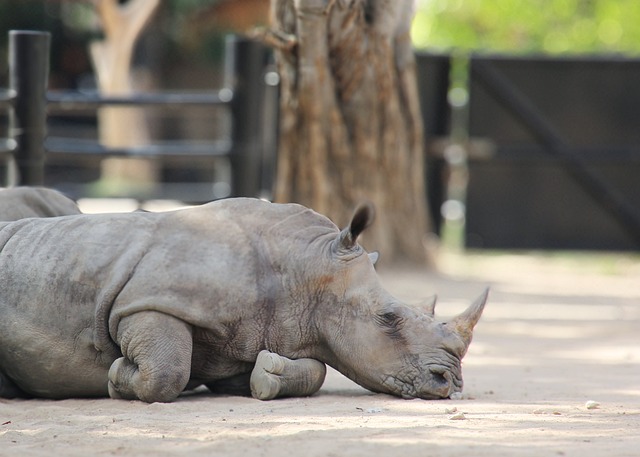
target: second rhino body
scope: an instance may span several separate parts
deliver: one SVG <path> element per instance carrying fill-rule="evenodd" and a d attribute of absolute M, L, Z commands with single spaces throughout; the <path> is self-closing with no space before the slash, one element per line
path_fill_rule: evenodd
<path fill-rule="evenodd" d="M 461 360 L 470 344 L 472 331 L 483 310 L 486 294 L 459 316 L 444 324 L 434 320 L 432 304 L 421 310 L 401 303 L 380 286 L 371 257 L 357 243 L 358 236 L 373 220 L 372 208 L 365 205 L 356 211 L 348 227 L 340 231 L 330 220 L 302 206 L 273 204 L 251 199 L 230 199 L 175 212 L 85 215 L 0 223 L 0 396 L 26 395 L 53 398 L 105 396 L 153 401 L 172 401 L 184 390 L 204 384 L 216 392 L 252 393 L 262 400 L 287 395 L 308 395 L 320 389 L 327 363 L 367 389 L 410 398 L 445 398 L 462 389 Z"/>
<path fill-rule="evenodd" d="M 42 187 L 15 187 L 0 189 L 0 221 L 11 221 L 33 217 L 53 217 L 80 214 L 81 212 L 75 201 L 72 200 L 56 190 Z"/>

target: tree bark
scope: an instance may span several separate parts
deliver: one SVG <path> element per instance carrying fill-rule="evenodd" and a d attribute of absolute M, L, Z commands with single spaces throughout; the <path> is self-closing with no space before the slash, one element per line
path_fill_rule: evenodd
<path fill-rule="evenodd" d="M 406 0 L 271 0 L 272 33 L 283 45 L 276 52 L 281 82 L 281 127 L 275 200 L 301 202 L 326 215 L 342 226 L 357 204 L 365 199 L 373 202 L 378 210 L 376 222 L 363 241 L 369 249 L 380 250 L 386 262 L 405 262 L 425 264 L 429 259 L 424 240 L 429 228 L 424 177 L 423 134 L 416 82 L 415 63 L 409 34 L 414 2 Z"/>

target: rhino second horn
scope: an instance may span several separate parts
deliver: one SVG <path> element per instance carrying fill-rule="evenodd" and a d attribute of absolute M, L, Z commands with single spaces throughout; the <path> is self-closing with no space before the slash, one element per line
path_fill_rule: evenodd
<path fill-rule="evenodd" d="M 436 302 L 437 300 L 437 295 L 434 295 L 422 301 L 417 305 L 419 309 L 423 310 L 426 314 L 432 317 L 434 316 Z"/>
<path fill-rule="evenodd" d="M 471 342 L 473 329 L 479 320 L 481 316 L 488 297 L 489 289 L 488 287 L 466 310 L 451 320 L 448 324 L 452 331 L 461 337 L 465 344 L 468 346 Z"/>

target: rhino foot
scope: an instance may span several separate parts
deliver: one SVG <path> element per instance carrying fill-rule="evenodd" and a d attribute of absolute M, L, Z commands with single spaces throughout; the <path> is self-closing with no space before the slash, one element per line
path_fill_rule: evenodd
<path fill-rule="evenodd" d="M 313 359 L 304 359 L 292 360 L 269 351 L 263 350 L 258 355 L 250 380 L 251 393 L 254 398 L 262 400 L 269 400 L 280 397 L 303 396 L 310 396 L 319 390 L 323 382 L 326 374 L 326 367 L 323 363 Z"/>
<path fill-rule="evenodd" d="M 284 370 L 284 362 L 282 357 L 274 353 L 263 350 L 258 355 L 255 366 L 252 372 L 250 380 L 251 393 L 254 398 L 262 400 L 270 400 L 276 398 L 280 392 L 282 385 L 280 377 Z"/>

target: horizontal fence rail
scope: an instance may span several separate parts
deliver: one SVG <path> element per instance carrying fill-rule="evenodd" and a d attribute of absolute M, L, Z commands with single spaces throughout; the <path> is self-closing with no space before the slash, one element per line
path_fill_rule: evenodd
<path fill-rule="evenodd" d="M 81 140 L 72 140 L 56 137 L 45 140 L 45 146 L 47 153 L 59 156 L 93 155 L 119 157 L 173 157 L 196 158 L 207 158 L 227 156 L 232 153 L 232 142 L 225 140 L 198 143 L 190 141 L 179 141 L 119 148 L 107 147 L 93 141 Z"/>
<path fill-rule="evenodd" d="M 227 106 L 233 101 L 233 91 L 227 87 L 217 91 L 198 93 L 153 93 L 135 94 L 124 96 L 102 96 L 97 93 L 82 93 L 67 91 L 47 92 L 47 104 L 50 109 L 69 110 L 94 109 L 98 107 L 107 105 L 114 106 L 152 106 L 167 109 L 178 109 L 195 106 Z"/>

